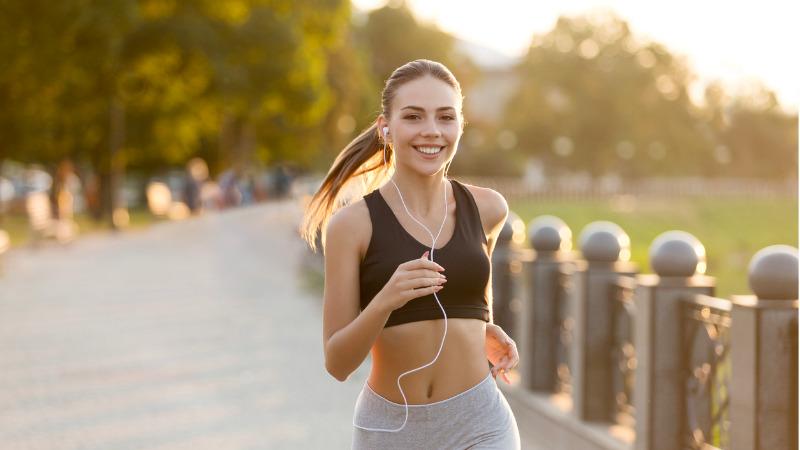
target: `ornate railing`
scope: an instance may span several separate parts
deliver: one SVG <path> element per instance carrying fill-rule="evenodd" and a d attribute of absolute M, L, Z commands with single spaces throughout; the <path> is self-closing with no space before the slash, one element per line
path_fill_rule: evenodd
<path fill-rule="evenodd" d="M 635 279 L 631 277 L 620 276 L 610 286 L 610 295 L 612 310 L 611 318 L 612 340 L 611 352 L 612 378 L 612 387 L 615 400 L 612 405 L 611 415 L 618 424 L 632 428 L 635 424 L 635 412 L 632 401 L 634 389 L 635 370 L 637 362 L 635 353 L 633 332 L 636 314 L 634 299 L 634 292 L 636 285 Z"/>
<path fill-rule="evenodd" d="M 572 296 L 574 277 L 573 278 L 574 268 L 568 264 L 559 268 L 554 273 L 557 278 L 555 285 L 556 303 L 558 306 L 558 317 L 554 331 L 557 335 L 557 366 L 556 392 L 570 394 L 572 391 L 572 375 L 569 350 L 572 346 L 573 336 L 573 332 L 575 321 L 571 313 L 569 306 L 569 301 Z"/>
<path fill-rule="evenodd" d="M 703 295 L 694 295 L 684 300 L 685 310 L 685 326 L 683 336 L 686 359 L 685 364 L 686 402 L 685 407 L 685 448 L 708 450 L 729 448 L 729 431 L 730 427 L 729 406 L 729 391 L 731 375 L 730 350 L 731 302 L 727 300 Z"/>

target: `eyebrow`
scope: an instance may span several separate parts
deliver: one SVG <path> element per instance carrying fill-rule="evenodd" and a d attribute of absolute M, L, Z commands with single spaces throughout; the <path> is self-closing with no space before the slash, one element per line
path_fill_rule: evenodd
<path fill-rule="evenodd" d="M 410 109 L 425 112 L 424 108 L 418 106 L 414 106 L 413 105 L 409 106 L 406 106 L 400 109 L 402 110 L 406 109 Z M 455 110 L 455 108 L 451 107 L 447 106 L 449 107 L 441 107 L 437 108 L 437 111 L 448 110 L 456 111 Z"/>

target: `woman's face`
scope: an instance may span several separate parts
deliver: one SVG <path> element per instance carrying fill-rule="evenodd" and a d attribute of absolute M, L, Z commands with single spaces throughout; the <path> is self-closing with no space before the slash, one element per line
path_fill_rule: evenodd
<path fill-rule="evenodd" d="M 395 153 L 398 166 L 403 166 L 425 175 L 432 175 L 442 170 L 455 154 L 461 134 L 461 99 L 450 85 L 432 76 L 424 76 L 404 84 L 397 89 L 391 108 L 390 117 L 386 125 L 379 126 L 389 126 L 389 140 Z"/>

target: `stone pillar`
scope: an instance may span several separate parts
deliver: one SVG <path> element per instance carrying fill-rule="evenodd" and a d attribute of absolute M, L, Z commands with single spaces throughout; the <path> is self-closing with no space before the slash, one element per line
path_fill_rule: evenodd
<path fill-rule="evenodd" d="M 605 221 L 597 221 L 587 225 L 579 237 L 579 246 L 586 264 L 576 266 L 573 296 L 570 309 L 574 314 L 575 324 L 573 345 L 570 356 L 574 373 L 572 387 L 573 411 L 577 418 L 587 421 L 610 421 L 613 401 L 611 356 L 613 339 L 612 320 L 613 311 L 609 297 L 611 283 L 620 275 L 634 276 L 636 272 L 636 265 L 630 262 L 630 240 L 626 233 L 616 224 Z"/>
<path fill-rule="evenodd" d="M 557 292 L 559 279 L 558 274 L 564 266 L 571 263 L 574 257 L 572 251 L 572 233 L 569 227 L 559 218 L 547 215 L 538 217 L 529 224 L 529 239 L 534 251 L 533 257 L 523 262 L 524 286 L 525 291 L 521 324 L 523 340 L 520 344 L 520 350 L 525 356 L 520 358 L 521 383 L 525 388 L 538 391 L 551 392 L 556 391 L 557 367 L 557 349 L 559 345 L 560 333 L 559 306 Z"/>
<path fill-rule="evenodd" d="M 755 295 L 732 297 L 731 356 L 732 370 L 730 396 L 731 450 L 798 449 L 798 392 L 797 353 L 798 323 L 798 250 L 787 245 L 773 245 L 756 252 L 749 265 L 748 276 L 750 288 Z"/>
<path fill-rule="evenodd" d="M 525 235 L 525 224 L 513 211 L 509 211 L 507 219 L 499 235 L 492 254 L 492 302 L 494 323 L 501 327 L 515 342 L 519 340 L 517 323 L 521 312 L 522 302 L 520 298 L 519 279 L 522 266 L 519 260 L 520 254 L 520 247 L 524 241 Z"/>
<path fill-rule="evenodd" d="M 706 254 L 703 246 L 692 234 L 674 230 L 660 234 L 651 244 L 649 256 L 651 266 L 655 274 L 637 275 L 634 297 L 637 312 L 634 327 L 634 344 L 637 360 L 633 398 L 636 422 L 635 450 L 671 450 L 683 447 L 683 424 L 685 420 L 685 376 L 683 366 L 687 349 L 683 349 L 683 298 L 695 294 L 713 295 L 715 278 L 703 275 L 706 269 Z"/>

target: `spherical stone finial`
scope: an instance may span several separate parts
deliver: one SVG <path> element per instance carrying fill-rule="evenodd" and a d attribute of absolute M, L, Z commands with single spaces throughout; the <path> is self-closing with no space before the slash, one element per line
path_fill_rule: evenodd
<path fill-rule="evenodd" d="M 798 299 L 798 249 L 787 245 L 772 245 L 762 249 L 753 256 L 748 267 L 748 279 L 749 287 L 760 300 L 794 300 Z"/>
<path fill-rule="evenodd" d="M 706 252 L 704 247 L 698 239 L 688 232 L 677 230 L 672 230 L 663 233 L 656 237 L 650 247 L 649 256 L 652 270 L 660 276 L 690 277 L 696 274 L 704 274 L 706 270 Z"/>
<path fill-rule="evenodd" d="M 509 210 L 508 216 L 498 236 L 497 245 L 509 245 L 512 243 L 516 245 L 520 245 L 524 242 L 525 234 L 525 224 L 517 214 Z"/>
<path fill-rule="evenodd" d="M 548 215 L 545 215 L 536 217 L 529 225 L 529 239 L 533 248 L 538 252 L 564 251 L 568 251 L 572 249 L 572 231 L 565 222 L 556 216 Z"/>
<path fill-rule="evenodd" d="M 587 261 L 598 262 L 630 261 L 630 239 L 623 229 L 613 222 L 605 221 L 595 221 L 585 226 L 580 235 L 579 240 L 579 246 L 583 256 Z"/>

